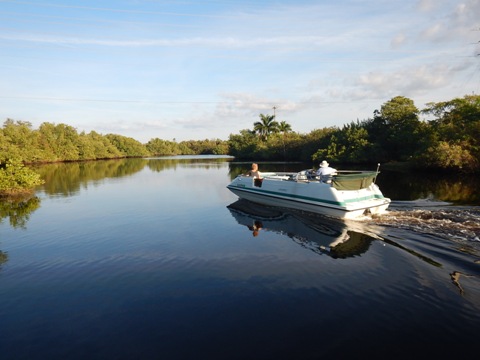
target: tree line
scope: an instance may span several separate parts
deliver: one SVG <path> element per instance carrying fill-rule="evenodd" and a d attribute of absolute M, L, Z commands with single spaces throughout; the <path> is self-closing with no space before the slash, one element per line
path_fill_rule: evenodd
<path fill-rule="evenodd" d="M 229 154 L 236 157 L 260 160 L 311 161 L 315 162 L 327 159 L 331 162 L 343 164 L 362 164 L 400 162 L 408 162 L 411 167 L 433 170 L 451 170 L 465 172 L 480 172 L 480 95 L 467 95 L 449 101 L 434 103 L 428 103 L 424 109 L 419 110 L 411 99 L 401 96 L 394 97 L 372 113 L 373 117 L 361 121 L 357 120 L 341 127 L 331 127 L 313 130 L 306 134 L 294 133 L 287 124 L 277 123 L 273 116 L 260 114 L 260 121 L 255 123 L 253 130 L 243 130 L 238 134 L 229 136 Z M 421 115 L 432 118 L 428 120 L 420 120 Z"/>
<path fill-rule="evenodd" d="M 480 95 L 467 95 L 445 102 L 429 103 L 420 111 L 411 99 L 401 96 L 394 97 L 372 113 L 373 117 L 361 121 L 357 120 L 341 127 L 332 127 L 316 129 L 304 134 L 293 131 L 291 125 L 285 121 L 278 122 L 274 115 L 260 114 L 260 120 L 253 123 L 253 128 L 241 130 L 238 134 L 230 134 L 228 140 L 194 140 L 178 142 L 155 138 L 143 144 L 132 138 L 114 134 L 103 135 L 96 132 L 78 132 L 74 127 L 64 124 L 42 123 L 38 129 L 33 129 L 30 122 L 7 119 L 0 130 L 0 194 L 22 192 L 42 183 L 42 178 L 27 165 L 43 163 L 173 155 L 199 155 L 204 154 L 231 155 L 238 159 L 261 161 L 289 161 L 316 162 L 325 159 L 338 164 L 360 164 L 396 162 L 406 162 L 415 167 L 439 170 L 453 170 L 467 172 L 480 172 Z M 429 116 L 430 120 L 421 120 L 420 115 Z"/>

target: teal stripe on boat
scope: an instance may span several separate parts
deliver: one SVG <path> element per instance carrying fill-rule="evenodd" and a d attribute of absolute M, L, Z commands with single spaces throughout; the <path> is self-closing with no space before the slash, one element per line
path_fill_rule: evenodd
<path fill-rule="evenodd" d="M 371 195 L 363 197 L 359 197 L 359 198 L 345 200 L 345 203 L 349 203 L 361 201 L 366 201 L 374 199 L 384 199 L 384 197 L 376 194 L 375 195 Z"/>
<path fill-rule="evenodd" d="M 323 203 L 332 205 L 345 207 L 347 204 L 362 201 L 366 201 L 374 199 L 384 199 L 384 197 L 377 194 L 353 199 L 348 199 L 342 202 L 325 200 L 304 196 L 297 195 L 293 194 L 288 194 L 272 191 L 254 188 L 247 188 L 243 186 L 227 186 L 234 188 L 244 191 L 250 192 L 257 193 L 261 195 L 268 196 L 266 194 L 283 197 L 283 198 L 287 198 L 290 200 L 305 200 L 318 203 Z"/>

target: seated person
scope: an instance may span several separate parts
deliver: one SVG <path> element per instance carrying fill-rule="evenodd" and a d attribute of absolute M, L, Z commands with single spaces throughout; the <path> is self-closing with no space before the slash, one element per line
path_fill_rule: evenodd
<path fill-rule="evenodd" d="M 316 173 L 316 174 L 320 179 L 322 181 L 326 182 L 330 182 L 332 176 L 336 174 L 337 170 L 329 166 L 329 164 L 327 161 L 323 160 L 320 164 L 320 166 Z"/>

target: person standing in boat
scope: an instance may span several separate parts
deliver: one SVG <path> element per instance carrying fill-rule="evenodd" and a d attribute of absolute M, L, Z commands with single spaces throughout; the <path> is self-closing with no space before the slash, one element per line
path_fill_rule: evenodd
<path fill-rule="evenodd" d="M 263 179 L 260 172 L 258 170 L 258 164 L 254 163 L 253 163 L 250 171 L 248 171 L 246 175 L 249 176 L 253 177 L 254 181 L 254 185 L 257 187 L 261 187 Z"/>
<path fill-rule="evenodd" d="M 258 170 L 258 164 L 254 163 L 253 163 L 251 168 L 252 169 L 248 171 L 246 175 L 249 176 L 251 176 L 257 179 L 262 179 L 261 174 Z"/>
<path fill-rule="evenodd" d="M 330 182 L 333 175 L 336 175 L 337 171 L 335 168 L 330 167 L 328 162 L 324 160 L 320 163 L 320 164 L 316 174 L 320 179 L 321 181 L 326 182 Z"/>

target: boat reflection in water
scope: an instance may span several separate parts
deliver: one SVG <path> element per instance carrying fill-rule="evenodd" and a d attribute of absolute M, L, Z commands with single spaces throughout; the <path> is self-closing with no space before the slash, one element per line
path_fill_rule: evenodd
<path fill-rule="evenodd" d="M 254 236 L 258 236 L 260 231 L 269 231 L 286 235 L 298 244 L 319 254 L 326 254 L 337 259 L 343 259 L 360 255 L 366 252 L 375 238 L 364 233 L 353 230 L 340 220 L 324 217 L 320 215 L 304 212 L 298 212 L 283 208 L 269 207 L 257 204 L 243 199 L 226 206 L 238 223 L 248 228 Z"/>

